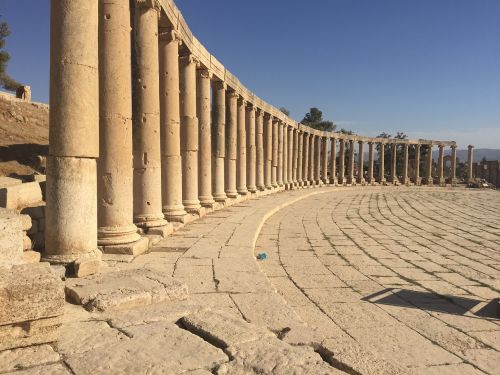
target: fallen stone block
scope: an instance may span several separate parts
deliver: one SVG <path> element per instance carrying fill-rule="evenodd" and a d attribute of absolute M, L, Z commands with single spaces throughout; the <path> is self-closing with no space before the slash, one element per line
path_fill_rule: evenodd
<path fill-rule="evenodd" d="M 23 264 L 23 224 L 21 216 L 14 211 L 0 208 L 0 268 L 5 267 L 9 268 L 14 265 L 18 265 Z"/>
<path fill-rule="evenodd" d="M 22 180 L 14 178 L 8 177 L 0 176 L 0 188 L 3 188 L 18 185 L 22 184 Z"/>
<path fill-rule="evenodd" d="M 37 263 L 40 262 L 41 257 L 41 253 L 36 251 L 29 250 L 23 252 L 23 260 L 25 264 L 33 263 Z"/>
<path fill-rule="evenodd" d="M 2 188 L 0 188 L 0 207 L 19 210 L 25 207 L 33 206 L 39 204 L 43 200 L 40 185 L 38 182 L 30 182 Z"/>
<path fill-rule="evenodd" d="M 17 266 L 0 271 L 0 350 L 56 341 L 64 309 L 64 286 L 59 277 L 53 272 L 48 263 L 39 263 Z"/>
<path fill-rule="evenodd" d="M 164 302 L 170 302 L 184 300 L 188 298 L 188 289 L 186 285 L 170 277 L 150 269 L 144 268 L 133 270 L 124 270 L 103 274 L 94 275 L 81 279 L 72 279 L 67 281 L 66 290 L 66 295 L 69 301 L 82 305 L 89 311 L 105 311 L 109 310 L 133 308 L 139 306 L 149 305 Z"/>

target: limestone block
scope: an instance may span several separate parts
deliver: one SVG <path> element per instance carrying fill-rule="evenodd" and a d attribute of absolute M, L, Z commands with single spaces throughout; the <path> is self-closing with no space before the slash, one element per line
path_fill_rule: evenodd
<path fill-rule="evenodd" d="M 72 373 L 63 364 L 59 363 L 54 363 L 56 364 L 52 364 L 34 367 L 14 372 L 6 373 L 2 375 L 71 375 Z"/>
<path fill-rule="evenodd" d="M 59 361 L 60 357 L 58 353 L 56 353 L 52 347 L 48 345 L 42 345 L 38 346 L 8 350 L 0 352 L 0 373 L 8 371 L 14 371 L 20 368 L 27 368 L 35 366 L 38 366 Z"/>
<path fill-rule="evenodd" d="M 99 259 L 79 259 L 73 263 L 73 272 L 75 277 L 79 278 L 84 277 L 98 273 L 100 269 L 101 263 Z"/>
<path fill-rule="evenodd" d="M 8 187 L 22 184 L 22 181 L 19 179 L 8 177 L 0 176 L 0 188 L 4 188 Z"/>
<path fill-rule="evenodd" d="M 14 211 L 0 208 L 0 267 L 10 267 L 13 265 L 18 265 L 23 263 L 23 225 L 21 216 Z"/>
<path fill-rule="evenodd" d="M 118 245 L 112 245 L 104 246 L 104 253 L 111 254 L 120 254 L 135 255 L 139 255 L 145 252 L 149 249 L 149 241 L 146 237 L 141 237 L 140 239 L 134 242 Z"/>
<path fill-rule="evenodd" d="M 23 259 L 24 263 L 36 263 L 40 262 L 41 257 L 41 253 L 36 251 L 29 250 L 23 252 Z"/>
<path fill-rule="evenodd" d="M 26 235 L 24 233 L 23 238 L 23 250 L 30 250 L 32 247 L 32 242 L 30 238 Z"/>
<path fill-rule="evenodd" d="M 32 206 L 38 204 L 42 201 L 42 193 L 39 182 L 29 182 L 2 188 L 0 188 L 0 207 L 8 208 L 13 209 L 20 209 L 25 207 Z"/>
<path fill-rule="evenodd" d="M 170 277 L 150 269 L 144 268 L 132 270 L 124 270 L 105 274 L 101 274 L 82 279 L 74 279 L 67 282 L 66 289 L 66 294 L 69 300 L 74 303 L 83 305 L 88 311 L 102 311 L 118 309 L 130 308 L 164 302 L 170 302 L 183 300 L 187 299 L 188 292 L 186 285 Z"/>
<path fill-rule="evenodd" d="M 53 272 L 48 263 L 39 263 L 26 265 L 15 266 L 7 270 L 0 271 L 0 350 L 55 341 L 57 337 L 65 302 L 63 285 L 59 277 Z"/>

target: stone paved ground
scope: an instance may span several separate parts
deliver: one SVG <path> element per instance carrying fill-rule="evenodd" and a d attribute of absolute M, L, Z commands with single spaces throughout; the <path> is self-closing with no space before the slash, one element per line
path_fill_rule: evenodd
<path fill-rule="evenodd" d="M 187 225 L 156 246 L 151 253 L 140 256 L 127 264 L 128 257 L 108 257 L 105 286 L 116 288 L 116 295 L 108 295 L 104 306 L 122 305 L 122 309 L 90 312 L 69 303 L 59 343 L 0 353 L 0 373 L 35 374 L 335 374 L 499 374 L 500 324 L 493 316 L 490 301 L 499 296 L 500 260 L 500 196 L 498 192 L 419 188 L 357 187 L 296 190 L 242 202 Z M 169 275 L 189 286 L 189 297 L 186 301 L 168 302 L 171 295 L 161 294 Z M 133 294 L 143 297 L 143 307 L 126 299 Z M 270 256 L 267 260 L 256 262 L 255 254 L 264 251 Z M 134 289 L 141 284 L 146 285 L 146 294 Z M 186 293 L 177 287 L 173 294 L 182 297 Z M 69 281 L 72 287 L 81 282 Z"/>

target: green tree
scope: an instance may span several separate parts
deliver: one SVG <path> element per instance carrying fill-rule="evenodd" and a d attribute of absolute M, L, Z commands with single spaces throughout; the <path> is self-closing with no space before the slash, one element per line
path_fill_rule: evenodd
<path fill-rule="evenodd" d="M 322 111 L 315 107 L 309 109 L 311 110 L 307 113 L 305 115 L 301 122 L 302 124 L 307 125 L 315 129 L 323 131 L 333 131 L 336 129 L 336 125 L 331 121 L 323 120 L 323 116 Z"/>
<path fill-rule="evenodd" d="M 280 107 L 279 110 L 283 113 L 288 116 L 290 116 L 290 112 L 287 108 L 283 107 Z"/>
<path fill-rule="evenodd" d="M 0 85 L 5 89 L 9 91 L 15 91 L 21 84 L 11 78 L 7 72 L 7 65 L 10 59 L 9 53 L 5 50 L 6 38 L 10 35 L 10 31 L 7 22 L 0 22 Z"/>

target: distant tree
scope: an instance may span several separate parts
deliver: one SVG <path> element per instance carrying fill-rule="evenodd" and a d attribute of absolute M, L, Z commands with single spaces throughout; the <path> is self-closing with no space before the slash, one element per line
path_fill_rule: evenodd
<path fill-rule="evenodd" d="M 331 121 L 323 120 L 323 116 L 322 111 L 315 107 L 312 107 L 309 112 L 305 114 L 304 118 L 302 119 L 301 123 L 322 131 L 333 131 L 336 129 L 336 125 Z"/>
<path fill-rule="evenodd" d="M 279 110 L 283 113 L 288 116 L 290 116 L 290 112 L 287 108 L 283 107 L 280 107 Z"/>
<path fill-rule="evenodd" d="M 350 144 L 349 142 L 345 142 L 344 150 L 345 148 L 344 157 L 344 164 L 345 170 L 344 172 L 346 176 L 347 174 L 348 168 L 350 160 Z M 339 130 L 339 134 L 340 133 L 348 135 L 356 135 L 353 131 L 342 128 Z M 339 165 L 339 159 L 338 161 L 339 156 L 337 156 L 337 165 Z M 356 158 L 356 153 L 355 156 Z"/>
<path fill-rule="evenodd" d="M 6 41 L 6 38 L 10 35 L 10 31 L 7 22 L 0 22 L 0 85 L 5 89 L 9 91 L 15 91 L 21 84 L 13 79 L 9 75 L 6 71 L 8 62 L 10 60 L 10 56 L 8 52 L 4 49 Z"/>

